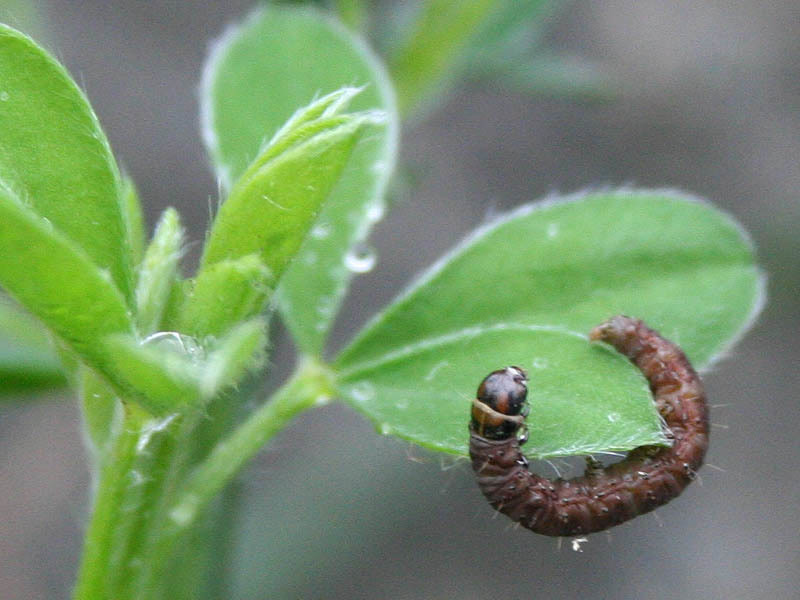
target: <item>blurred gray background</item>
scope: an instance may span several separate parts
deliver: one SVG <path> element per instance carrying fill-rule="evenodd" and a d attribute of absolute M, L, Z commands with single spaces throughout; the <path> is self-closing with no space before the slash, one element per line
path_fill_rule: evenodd
<path fill-rule="evenodd" d="M 381 257 L 376 269 L 356 281 L 336 331 L 334 346 L 340 345 L 415 274 L 488 216 L 549 193 L 609 184 L 676 187 L 706 197 L 736 216 L 753 235 L 769 279 L 769 302 L 761 319 L 730 357 L 705 377 L 713 409 L 712 447 L 701 480 L 671 505 L 583 543 L 582 552 L 513 527 L 494 515 L 477 490 L 467 462 L 450 460 L 375 433 L 366 421 L 342 405 L 329 406 L 306 415 L 263 451 L 242 479 L 247 497 L 233 572 L 234 598 L 623 598 L 800 598 L 800 459 L 797 399 L 800 383 L 800 15 L 798 0 L 661 2 L 574 1 L 553 24 L 549 35 L 553 48 L 598 62 L 615 78 L 616 100 L 605 103 L 535 98 L 496 84 L 460 86 L 441 107 L 403 129 L 402 154 L 415 179 L 371 238 Z M 209 40 L 250 8 L 252 2 L 85 1 L 41 3 L 39 28 L 47 44 L 84 86 L 120 160 L 139 186 L 151 226 L 165 205 L 178 207 L 195 243 L 185 266 L 191 270 L 216 192 L 197 130 L 197 82 Z M 67 598 L 78 560 L 88 481 L 75 400 L 55 395 L 0 404 L 0 598 Z M 273 358 L 277 372 L 286 372 L 292 348 L 279 331 Z"/>

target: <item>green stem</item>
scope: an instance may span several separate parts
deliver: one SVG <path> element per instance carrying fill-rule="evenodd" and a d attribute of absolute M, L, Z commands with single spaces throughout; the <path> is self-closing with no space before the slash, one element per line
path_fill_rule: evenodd
<path fill-rule="evenodd" d="M 110 460 L 104 463 L 97 488 L 95 492 L 91 519 L 86 533 L 82 560 L 74 593 L 74 600 L 92 600 L 108 597 L 109 577 L 113 568 L 111 561 L 115 525 L 119 519 L 126 489 L 129 485 L 130 467 L 136 457 L 136 445 L 139 438 L 138 418 L 128 413 L 122 428 L 114 441 Z"/>
<path fill-rule="evenodd" d="M 220 441 L 206 458 L 196 466 L 176 494 L 177 500 L 172 504 L 159 536 L 157 545 L 147 559 L 150 569 L 150 580 L 143 583 L 143 588 L 153 587 L 159 581 L 181 535 L 191 527 L 201 512 L 263 446 L 267 442 L 296 416 L 311 407 L 329 400 L 334 392 L 333 376 L 327 367 L 311 360 L 306 360 L 287 383 L 274 393 L 272 397 L 226 438 Z"/>

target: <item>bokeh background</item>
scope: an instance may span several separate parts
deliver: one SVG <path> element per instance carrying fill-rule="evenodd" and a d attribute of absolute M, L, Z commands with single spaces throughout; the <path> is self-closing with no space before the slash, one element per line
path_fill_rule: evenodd
<path fill-rule="evenodd" d="M 231 572 L 232 598 L 693 598 L 797 598 L 800 590 L 800 419 L 797 406 L 800 377 L 800 6 L 796 0 L 657 1 L 571 1 L 548 28 L 551 48 L 598 64 L 611 80 L 615 97 L 605 102 L 534 96 L 507 85 L 473 83 L 456 88 L 444 103 L 403 128 L 402 151 L 406 173 L 394 207 L 371 238 L 381 258 L 375 270 L 357 279 L 336 329 L 334 346 L 340 345 L 419 271 L 491 215 L 552 192 L 621 184 L 678 188 L 702 195 L 736 216 L 752 234 L 769 277 L 769 301 L 761 318 L 735 351 L 705 378 L 713 409 L 712 447 L 701 480 L 674 503 L 582 544 L 581 551 L 512 527 L 494 515 L 476 488 L 469 465 L 378 435 L 365 420 L 346 407 L 334 404 L 303 416 L 263 451 L 241 478 L 244 505 Z M 10 22 L 41 36 L 85 88 L 121 162 L 139 185 L 151 226 L 165 205 L 178 207 L 194 241 L 185 264 L 191 270 L 217 193 L 198 133 L 197 83 L 209 40 L 250 9 L 252 1 L 83 1 L 20 3 L 10 9 Z M 70 396 L 8 399 L 0 403 L 0 598 L 67 598 L 78 560 L 89 485 L 76 404 Z M 279 329 L 272 358 L 276 379 L 291 366 L 292 348 Z"/>

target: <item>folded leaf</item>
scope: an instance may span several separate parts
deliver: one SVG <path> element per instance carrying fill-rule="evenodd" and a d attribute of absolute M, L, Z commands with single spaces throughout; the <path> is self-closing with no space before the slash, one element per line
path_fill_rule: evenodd
<path fill-rule="evenodd" d="M 211 398 L 226 387 L 236 384 L 246 372 L 258 366 L 262 359 L 261 353 L 266 345 L 266 321 L 260 317 L 238 325 L 232 330 L 213 347 L 203 368 L 200 386 L 204 398 Z"/>
<path fill-rule="evenodd" d="M 299 249 L 320 209 L 340 177 L 357 140 L 367 126 L 381 123 L 385 115 L 372 111 L 344 115 L 322 116 L 316 121 L 305 123 L 276 139 L 263 150 L 233 189 L 215 219 L 202 260 L 202 269 L 222 260 L 234 259 L 250 254 L 257 254 L 278 279 Z"/>
<path fill-rule="evenodd" d="M 165 310 L 167 306 L 172 288 L 178 275 L 178 267 L 184 235 L 177 212 L 170 208 L 164 212 L 157 226 L 152 240 L 138 269 L 139 273 L 136 291 L 137 319 L 140 332 L 150 334 L 160 329 Z"/>
<path fill-rule="evenodd" d="M 258 255 L 247 255 L 237 259 L 220 261 L 201 271 L 197 278 L 188 283 L 185 300 L 180 313 L 178 329 L 190 335 L 200 337 L 221 335 L 237 324 L 256 315 L 262 311 L 271 291 L 269 285 L 272 279 L 270 271 L 263 263 Z"/>
<path fill-rule="evenodd" d="M 205 70 L 201 96 L 206 143 L 220 181 L 229 188 L 262 149 L 265 140 L 323 116 L 338 113 L 343 105 L 348 103 L 356 110 L 378 109 L 387 113 L 386 125 L 375 126 L 358 141 L 343 172 L 322 208 L 311 236 L 306 237 L 297 258 L 287 267 L 277 294 L 279 308 L 298 345 L 306 353 L 319 354 L 354 271 L 347 269 L 345 258 L 353 247 L 364 241 L 374 223 L 382 216 L 385 188 L 394 166 L 398 127 L 393 91 L 382 65 L 362 41 L 319 12 L 291 6 L 270 5 L 255 11 L 244 24 L 230 29 L 214 47 Z M 297 108 L 317 95 L 320 99 L 298 112 Z"/>

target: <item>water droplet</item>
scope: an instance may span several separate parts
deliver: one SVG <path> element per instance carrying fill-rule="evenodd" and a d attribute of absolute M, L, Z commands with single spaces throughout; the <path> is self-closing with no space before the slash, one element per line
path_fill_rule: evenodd
<path fill-rule="evenodd" d="M 572 550 L 576 552 L 583 552 L 581 545 L 589 540 L 585 537 L 581 537 L 579 538 L 574 538 L 571 542 Z"/>
<path fill-rule="evenodd" d="M 538 357 L 532 361 L 532 364 L 533 368 L 538 369 L 544 369 L 548 367 L 548 360 L 544 358 Z"/>
<path fill-rule="evenodd" d="M 179 526 L 184 526 L 190 523 L 193 519 L 197 511 L 198 498 L 194 495 L 189 495 L 188 497 L 170 512 L 170 518 Z"/>
<path fill-rule="evenodd" d="M 387 169 L 385 161 L 379 160 L 380 161 L 375 161 L 372 166 L 372 169 L 373 173 L 377 174 L 381 174 Z"/>
<path fill-rule="evenodd" d="M 302 257 L 302 262 L 307 265 L 315 265 L 318 259 L 316 252 L 305 252 Z"/>
<path fill-rule="evenodd" d="M 620 418 L 620 417 L 619 413 L 613 412 L 614 413 L 610 413 L 606 416 L 609 421 L 609 422 L 613 423 L 617 422 Z"/>
<path fill-rule="evenodd" d="M 42 222 L 47 230 L 52 232 L 54 229 L 52 222 L 47 218 L 46 217 L 42 217 Z M 101 275 L 104 272 L 106 271 L 101 271 Z"/>
<path fill-rule="evenodd" d="M 331 400 L 331 396 L 326 394 L 319 394 L 314 400 L 314 406 L 321 406 L 329 404 Z"/>
<path fill-rule="evenodd" d="M 354 400 L 361 402 L 368 401 L 374 398 L 375 393 L 374 386 L 368 381 L 364 380 L 356 383 L 350 387 L 350 393 Z"/>
<path fill-rule="evenodd" d="M 2 101 L 4 102 L 9 100 L 10 96 L 8 92 L 7 91 L 3 91 L 1 92 L 0 93 L 0 101 Z"/>
<path fill-rule="evenodd" d="M 333 297 L 327 296 L 322 296 L 319 301 L 316 308 L 318 314 L 323 317 L 329 317 L 333 314 L 335 306 Z"/>
<path fill-rule="evenodd" d="M 364 273 L 368 272 L 375 266 L 377 259 L 376 252 L 364 244 L 356 244 L 346 255 L 344 261 L 345 267 L 352 272 L 357 273 Z"/>
<path fill-rule="evenodd" d="M 152 419 L 143 425 L 140 431 L 136 446 L 136 452 L 140 454 L 144 454 L 153 436 L 157 433 L 165 430 L 174 419 L 177 416 L 173 414 L 161 419 Z"/>
<path fill-rule="evenodd" d="M 383 423 L 380 427 L 380 431 L 382 435 L 387 435 L 392 434 L 393 430 L 392 426 L 387 423 Z"/>
<path fill-rule="evenodd" d="M 193 337 L 176 332 L 168 331 L 154 333 L 141 341 L 141 346 L 151 346 L 166 351 L 185 356 L 196 362 L 204 360 L 205 356 L 205 351 L 199 342 Z"/>
<path fill-rule="evenodd" d="M 319 239 L 325 239 L 330 235 L 331 231 L 331 227 L 329 223 L 318 223 L 312 228 L 311 233 L 312 238 Z"/>
<path fill-rule="evenodd" d="M 550 223 L 547 227 L 547 238 L 551 239 L 555 238 L 559 232 L 559 225 L 556 223 Z"/>
<path fill-rule="evenodd" d="M 404 410 L 408 408 L 409 404 L 408 399 L 406 398 L 402 398 L 395 403 L 396 408 L 400 410 Z"/>
<path fill-rule="evenodd" d="M 380 221 L 383 217 L 385 213 L 385 207 L 384 203 L 380 201 L 376 201 L 369 205 L 366 213 L 366 217 L 369 222 L 374 223 Z"/>

